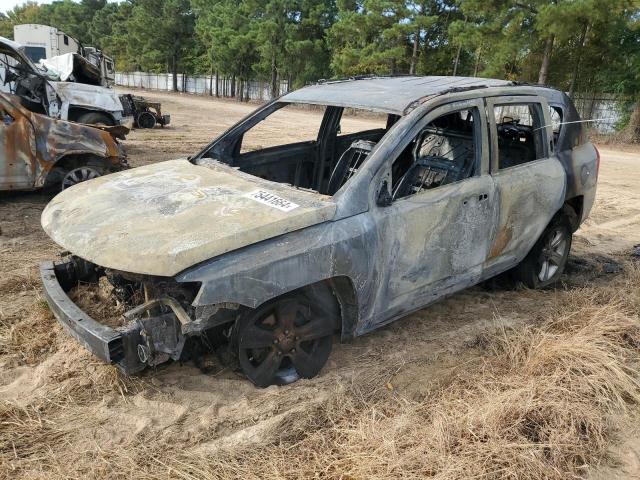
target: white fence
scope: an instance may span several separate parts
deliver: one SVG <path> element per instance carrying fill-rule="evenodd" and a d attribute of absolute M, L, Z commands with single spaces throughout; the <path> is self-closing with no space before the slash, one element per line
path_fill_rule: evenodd
<path fill-rule="evenodd" d="M 589 120 L 588 127 L 594 129 L 599 133 L 604 134 L 610 134 L 615 133 L 621 120 L 630 113 L 634 103 L 631 98 L 616 95 L 592 93 L 576 94 L 572 99 L 580 115 L 583 120 Z"/>
<path fill-rule="evenodd" d="M 177 74 L 177 85 L 178 91 L 202 95 L 217 95 L 221 97 L 235 97 L 247 100 L 265 101 L 271 99 L 271 84 L 261 81 L 255 81 L 242 82 L 238 80 L 234 81 L 231 77 L 198 75 L 197 76 Z M 172 73 L 125 72 L 115 72 L 115 84 L 122 86 L 169 91 L 173 89 Z M 281 80 L 279 87 L 279 96 L 288 92 L 288 81 Z"/>

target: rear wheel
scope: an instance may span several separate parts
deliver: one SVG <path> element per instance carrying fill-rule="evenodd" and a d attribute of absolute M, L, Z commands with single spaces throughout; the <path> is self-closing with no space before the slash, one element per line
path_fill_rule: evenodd
<path fill-rule="evenodd" d="M 143 112 L 139 113 L 136 119 L 136 123 L 139 128 L 149 129 L 153 129 L 156 125 L 157 120 L 154 114 L 148 111 Z"/>
<path fill-rule="evenodd" d="M 572 233 L 568 219 L 564 216 L 560 216 L 550 223 L 525 259 L 514 270 L 515 278 L 530 288 L 543 288 L 557 282 L 562 274 L 566 265 L 572 241 Z"/>
<path fill-rule="evenodd" d="M 331 292 L 322 293 L 311 290 L 283 296 L 266 303 L 262 306 L 250 311 L 238 320 L 235 334 L 239 364 L 246 375 L 257 387 L 264 387 L 291 383 L 301 378 L 312 378 L 318 374 L 328 359 L 332 347 L 333 335 L 339 321 L 339 308 Z"/>

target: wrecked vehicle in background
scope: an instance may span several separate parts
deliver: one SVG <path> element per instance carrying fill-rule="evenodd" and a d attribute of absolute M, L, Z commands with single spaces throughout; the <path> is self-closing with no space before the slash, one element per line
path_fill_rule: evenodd
<path fill-rule="evenodd" d="M 158 123 L 162 128 L 170 123 L 170 115 L 161 113 L 161 103 L 157 102 L 151 102 L 140 96 L 129 94 L 122 94 L 120 99 L 127 115 L 131 115 L 134 119 L 134 128 L 153 129 Z"/>
<path fill-rule="evenodd" d="M 108 87 L 114 84 L 115 77 L 114 60 L 98 48 L 83 45 L 76 39 L 55 27 L 39 24 L 21 24 L 13 26 L 13 40 L 24 47 L 24 54 L 32 61 L 37 64 L 42 63 L 46 68 L 57 72 L 62 81 L 71 81 Z"/>
<path fill-rule="evenodd" d="M 42 187 L 61 190 L 90 179 L 127 168 L 126 156 L 122 147 L 114 137 L 123 133 L 109 130 L 126 129 L 122 126 L 98 128 L 54 119 L 44 115 L 34 113 L 21 106 L 20 98 L 14 95 L 0 93 L 0 190 L 30 190 Z"/>
<path fill-rule="evenodd" d="M 44 114 L 57 119 L 76 121 L 80 123 L 111 126 L 132 124 L 132 118 L 125 116 L 122 104 L 115 91 L 102 86 L 83 83 L 61 81 L 58 73 L 36 66 L 24 53 L 24 48 L 19 44 L 0 36 L 0 91 L 20 96 L 23 106 L 36 113 Z"/>
<path fill-rule="evenodd" d="M 62 325 L 95 355 L 130 374 L 183 355 L 188 338 L 213 338 L 230 346 L 247 378 L 260 387 L 317 376 L 330 354 L 334 333 L 345 339 L 363 334 L 458 291 L 502 273 L 532 288 L 550 286 L 560 278 L 568 258 L 572 236 L 590 212 L 595 198 L 599 155 L 587 138 L 574 106 L 563 92 L 544 87 L 518 85 L 508 81 L 458 77 L 388 77 L 319 83 L 282 96 L 239 122 L 193 157 L 140 167 L 82 184 L 55 197 L 42 213 L 42 226 L 49 236 L 71 254 L 61 262 L 41 264 L 41 274 L 48 303 Z M 121 325 L 114 327 L 95 321 L 67 297 L 77 284 L 106 282 L 125 309 Z M 376 125 L 365 127 L 347 117 L 346 108 L 376 113 Z M 307 114 L 301 126 L 299 105 L 313 105 L 324 114 Z M 265 137 L 261 129 L 278 115 L 283 121 Z M 297 141 L 283 145 L 277 140 L 294 137 Z"/>

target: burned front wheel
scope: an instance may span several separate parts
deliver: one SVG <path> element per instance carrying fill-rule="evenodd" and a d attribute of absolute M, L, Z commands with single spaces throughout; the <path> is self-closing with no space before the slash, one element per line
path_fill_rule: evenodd
<path fill-rule="evenodd" d="M 328 359 L 332 347 L 333 335 L 339 320 L 339 310 L 332 295 L 328 298 L 309 292 L 281 297 L 269 302 L 240 318 L 236 327 L 236 341 L 239 363 L 246 376 L 257 386 L 262 387 L 287 384 L 302 378 L 312 378 L 318 374 Z"/>
<path fill-rule="evenodd" d="M 89 166 L 79 166 L 81 167 L 74 168 L 67 172 L 62 179 L 61 186 L 61 190 L 63 190 L 70 187 L 88 180 L 90 180 L 101 176 L 101 172 L 96 168 Z"/>

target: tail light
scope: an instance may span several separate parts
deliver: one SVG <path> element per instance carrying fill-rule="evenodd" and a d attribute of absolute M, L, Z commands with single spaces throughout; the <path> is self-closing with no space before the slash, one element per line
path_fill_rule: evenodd
<path fill-rule="evenodd" d="M 597 147 L 594 144 L 594 148 L 596 152 L 596 179 L 597 179 L 599 174 L 600 162 L 601 158 L 600 153 Z"/>

